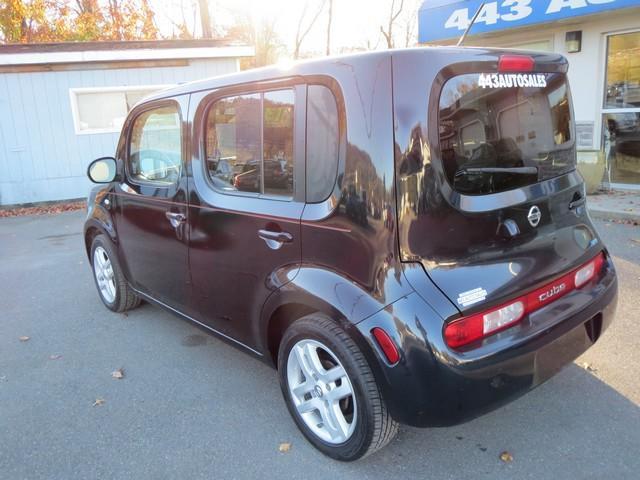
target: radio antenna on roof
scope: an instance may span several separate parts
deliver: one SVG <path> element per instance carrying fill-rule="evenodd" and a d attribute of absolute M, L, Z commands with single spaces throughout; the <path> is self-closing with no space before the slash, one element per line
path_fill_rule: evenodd
<path fill-rule="evenodd" d="M 474 15 L 469 24 L 457 43 L 456 47 L 461 47 L 464 42 L 471 28 L 475 22 L 485 5 L 486 1 L 483 1 Z"/>

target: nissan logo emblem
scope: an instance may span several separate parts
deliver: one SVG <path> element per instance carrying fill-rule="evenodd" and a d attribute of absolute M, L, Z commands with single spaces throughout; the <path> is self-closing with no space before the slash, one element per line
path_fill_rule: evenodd
<path fill-rule="evenodd" d="M 533 205 L 530 209 L 528 213 L 527 218 L 529 222 L 532 227 L 537 227 L 540 222 L 542 215 L 540 210 L 537 206 Z"/>

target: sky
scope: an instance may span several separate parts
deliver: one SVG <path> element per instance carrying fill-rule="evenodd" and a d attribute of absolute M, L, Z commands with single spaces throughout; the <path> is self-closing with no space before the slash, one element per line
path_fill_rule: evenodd
<path fill-rule="evenodd" d="M 392 0 L 333 0 L 332 43 L 332 53 L 338 53 L 341 48 L 382 48 L 386 45 L 380 32 L 380 26 L 387 24 Z M 306 25 L 323 0 L 209 0 L 211 16 L 217 24 L 227 24 L 233 21 L 234 15 L 249 13 L 254 20 L 274 18 L 282 41 L 292 51 L 295 40 L 296 31 L 305 2 L 309 5 L 304 25 Z M 171 19 L 181 19 L 183 11 L 188 12 L 187 25 L 199 24 L 197 0 L 150 0 L 156 12 L 156 22 L 163 33 L 170 35 L 173 27 Z M 326 41 L 326 30 L 328 14 L 327 2 L 322 13 L 304 41 L 302 51 L 307 52 L 324 52 Z M 404 30 L 408 20 L 414 21 L 413 39 L 417 39 L 417 9 L 421 0 L 404 0 L 404 9 L 395 27 L 399 46 L 404 46 Z M 401 0 L 396 0 L 397 5 Z"/>

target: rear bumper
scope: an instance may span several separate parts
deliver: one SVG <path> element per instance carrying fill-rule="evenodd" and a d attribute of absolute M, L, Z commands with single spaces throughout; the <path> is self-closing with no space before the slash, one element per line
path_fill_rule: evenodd
<path fill-rule="evenodd" d="M 515 399 L 548 379 L 594 344 L 610 324 L 615 313 L 617 298 L 617 280 L 612 263 L 608 260 L 605 272 L 595 285 L 588 289 L 567 295 L 527 320 L 525 325 L 514 327 L 498 334 L 484 342 L 482 346 L 466 352 L 453 351 L 445 345 L 442 336 L 443 322 L 417 294 L 407 296 L 356 326 L 372 350 L 371 361 L 387 405 L 393 417 L 399 422 L 418 427 L 455 425 L 471 419 L 495 409 Z M 394 339 L 401 350 L 401 361 L 393 366 L 387 365 L 369 332 L 376 326 L 384 328 Z"/>

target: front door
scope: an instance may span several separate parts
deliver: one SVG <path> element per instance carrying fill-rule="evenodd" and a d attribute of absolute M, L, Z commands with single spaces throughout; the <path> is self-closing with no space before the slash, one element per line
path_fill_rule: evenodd
<path fill-rule="evenodd" d="M 188 213 L 186 188 L 187 184 L 184 162 L 185 147 L 182 118 L 187 115 L 188 97 L 180 97 L 176 100 L 167 100 L 144 105 L 131 115 L 123 130 L 123 136 L 118 153 L 125 163 L 125 174 L 122 183 L 116 187 L 115 218 L 118 235 L 119 258 L 130 282 L 134 288 L 175 308 L 186 306 L 189 292 L 187 220 Z"/>
<path fill-rule="evenodd" d="M 205 92 L 192 95 L 192 105 L 198 105 L 193 117 L 194 128 L 192 165 L 194 186 L 190 188 L 190 266 L 193 285 L 193 314 L 214 329 L 250 347 L 256 347 L 257 323 L 261 309 L 269 294 L 289 281 L 297 270 L 301 257 L 300 220 L 304 205 L 304 146 L 302 141 L 304 128 L 304 87 L 285 84 L 280 88 L 262 91 L 258 88 L 252 91 L 224 94 L 217 92 L 212 96 Z"/>

